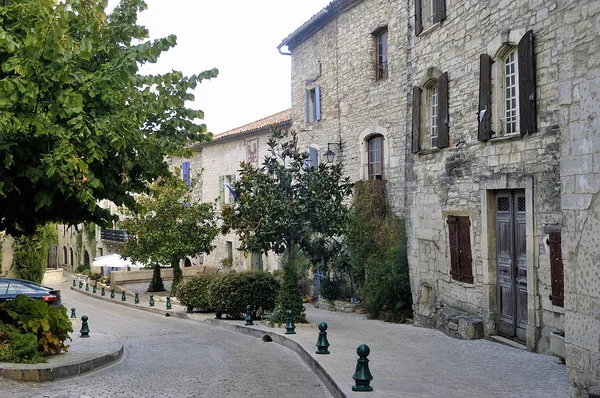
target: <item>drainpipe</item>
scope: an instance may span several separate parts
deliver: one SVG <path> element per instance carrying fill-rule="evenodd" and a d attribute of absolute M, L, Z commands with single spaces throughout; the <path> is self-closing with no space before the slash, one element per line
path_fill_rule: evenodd
<path fill-rule="evenodd" d="M 287 46 L 288 42 L 292 40 L 298 36 L 307 28 L 311 25 L 315 24 L 328 15 L 328 10 L 325 8 L 315 15 L 307 22 L 293 33 L 291 34 L 278 45 L 277 48 L 278 52 L 282 55 L 286 55 L 290 56 L 293 54 L 290 52 L 283 52 L 280 47 Z"/>

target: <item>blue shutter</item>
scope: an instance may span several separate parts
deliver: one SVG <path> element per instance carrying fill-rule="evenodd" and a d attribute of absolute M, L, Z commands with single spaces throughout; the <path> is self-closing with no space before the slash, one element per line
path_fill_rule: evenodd
<path fill-rule="evenodd" d="M 185 181 L 186 185 L 190 186 L 191 182 L 190 169 L 190 162 L 188 161 L 184 162 L 182 162 L 182 179 Z"/>
<path fill-rule="evenodd" d="M 219 200 L 221 204 L 224 204 L 225 202 L 224 180 L 224 176 L 219 176 Z"/>
<path fill-rule="evenodd" d="M 316 148 L 310 147 L 309 150 L 309 165 L 312 167 L 318 167 L 318 152 Z"/>
<path fill-rule="evenodd" d="M 307 123 L 310 122 L 310 108 L 309 110 L 310 104 L 310 92 L 309 90 L 305 90 L 306 97 L 305 118 L 305 119 Z"/>
<path fill-rule="evenodd" d="M 314 108 L 315 106 L 315 121 L 319 121 L 321 119 L 320 100 L 320 86 L 316 86 L 315 89 Z"/>

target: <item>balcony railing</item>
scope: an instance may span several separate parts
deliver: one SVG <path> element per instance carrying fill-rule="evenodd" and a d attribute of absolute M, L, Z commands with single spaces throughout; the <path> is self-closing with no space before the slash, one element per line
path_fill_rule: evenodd
<path fill-rule="evenodd" d="M 125 242 L 129 239 L 128 238 L 126 231 L 122 230 L 106 229 L 102 229 L 101 232 L 101 239 L 106 241 L 121 242 Z"/>

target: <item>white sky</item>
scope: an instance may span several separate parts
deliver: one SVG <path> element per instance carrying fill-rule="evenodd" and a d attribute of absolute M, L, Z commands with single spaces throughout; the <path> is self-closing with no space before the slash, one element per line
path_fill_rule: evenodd
<path fill-rule="evenodd" d="M 152 39 L 164 37 L 174 33 L 177 37 L 177 46 L 162 55 L 157 64 L 142 68 L 142 73 L 164 73 L 173 69 L 182 71 L 186 75 L 195 74 L 214 67 L 219 69 L 219 78 L 201 83 L 195 91 L 196 101 L 189 106 L 203 110 L 205 114 L 204 122 L 211 133 L 218 134 L 289 108 L 291 100 L 290 56 L 280 55 L 276 48 L 282 40 L 328 4 L 330 0 L 146 0 L 149 8 L 139 15 L 138 23 L 148 28 Z M 109 0 L 109 6 L 111 10 L 119 0 Z"/>

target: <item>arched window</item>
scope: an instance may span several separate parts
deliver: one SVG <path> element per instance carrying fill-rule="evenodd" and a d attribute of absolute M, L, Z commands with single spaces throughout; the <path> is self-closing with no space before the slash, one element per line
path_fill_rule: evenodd
<path fill-rule="evenodd" d="M 63 264 L 66 265 L 68 264 L 68 258 L 67 249 L 64 245 L 63 250 Z"/>
<path fill-rule="evenodd" d="M 73 252 L 72 248 L 69 249 L 70 259 L 70 265 L 72 266 L 74 265 L 74 261 Z"/>
<path fill-rule="evenodd" d="M 383 169 L 382 165 L 383 153 L 383 137 L 380 135 L 375 135 L 368 140 L 368 176 L 369 180 L 379 180 L 383 179 Z"/>

